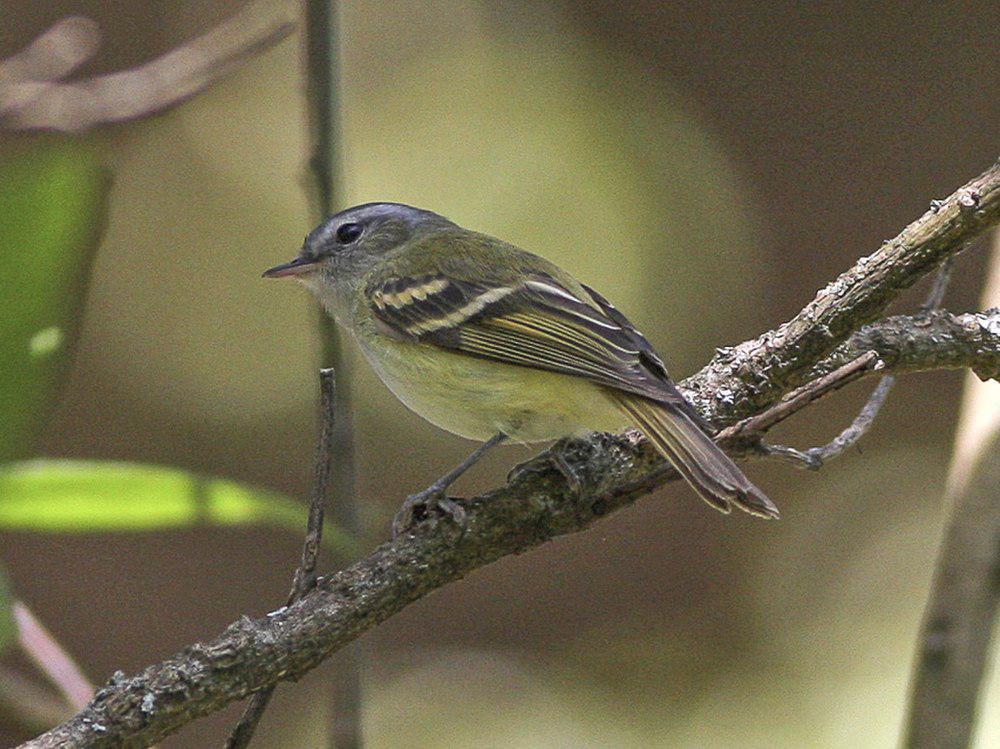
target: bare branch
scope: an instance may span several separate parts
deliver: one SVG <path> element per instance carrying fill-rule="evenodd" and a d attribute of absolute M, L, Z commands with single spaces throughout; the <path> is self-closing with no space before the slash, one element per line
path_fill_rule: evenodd
<path fill-rule="evenodd" d="M 1000 380 L 1000 308 L 993 308 L 982 312 L 955 314 L 943 311 L 891 317 L 863 327 L 809 371 L 810 378 L 828 373 L 868 351 L 875 350 L 886 364 L 888 370 L 896 374 L 941 369 L 970 369 L 982 380 Z"/>
<path fill-rule="evenodd" d="M 758 436 L 808 405 L 853 381 L 866 373 L 876 371 L 884 368 L 876 351 L 868 351 L 853 360 L 789 393 L 763 412 L 743 420 L 734 425 L 723 430 L 716 435 L 716 440 L 734 444 L 745 438 Z"/>
<path fill-rule="evenodd" d="M 72 658 L 23 602 L 15 601 L 13 611 L 18 630 L 18 642 L 21 648 L 59 691 L 66 701 L 67 705 L 75 710 L 80 710 L 88 703 L 95 691 L 92 685 Z"/>
<path fill-rule="evenodd" d="M 307 181 L 314 206 L 314 222 L 318 223 L 337 210 L 339 206 L 343 164 L 340 101 L 339 3 L 329 0 L 305 0 L 305 76 L 310 137 L 309 177 Z M 333 466 L 333 515 L 338 525 L 360 541 L 365 535 L 358 509 L 351 382 L 346 379 L 338 389 L 338 428 L 336 439 L 338 447 Z M 329 744 L 339 749 L 351 749 L 361 746 L 361 664 L 360 647 L 355 645 L 338 654 L 333 665 L 331 727 L 327 737 Z M 333 321 L 317 304 L 318 326 L 322 342 L 321 362 L 323 366 L 336 367 L 343 362 L 343 335 Z M 350 558 L 336 559 L 339 566 L 349 564 Z"/>
<path fill-rule="evenodd" d="M 818 466 L 829 460 L 839 456 L 856 443 L 864 436 L 873 424 L 893 387 L 896 381 L 895 376 L 889 375 L 881 379 L 864 405 L 850 425 L 827 444 L 811 448 L 805 452 L 806 456 Z"/>
<path fill-rule="evenodd" d="M 520 468 L 506 486 L 467 501 L 468 531 L 459 539 L 433 517 L 345 569 L 324 579 L 300 601 L 259 620 L 242 618 L 209 643 L 194 645 L 133 677 L 116 679 L 100 690 L 85 710 L 24 747 L 144 745 L 170 734 L 188 722 L 281 679 L 295 679 L 367 631 L 426 594 L 508 554 L 522 552 L 555 537 L 583 529 L 676 476 L 646 442 L 629 435 L 596 435 L 559 444 L 560 457 L 580 480 L 572 489 L 546 453 Z M 803 382 L 834 370 L 872 349 L 891 369 L 912 370 L 974 362 L 978 372 L 1000 372 L 1000 311 L 956 316 L 938 312 L 911 318 L 892 318 L 863 328 L 900 292 L 931 271 L 1000 218 L 1000 165 L 996 165 L 906 228 L 904 232 L 829 285 L 793 321 L 716 357 L 707 367 L 680 385 L 708 420 L 722 426 L 759 413 Z M 940 341 L 926 333 L 930 328 L 945 335 Z"/>
<path fill-rule="evenodd" d="M 800 462 L 812 470 L 818 470 L 825 462 L 842 454 L 861 439 L 873 424 L 896 382 L 895 375 L 886 375 L 880 381 L 852 423 L 827 444 L 803 451 L 782 445 L 761 445 L 761 451 L 766 454 L 775 455 Z M 936 310 L 941 306 L 951 275 L 954 256 L 950 256 L 941 264 L 931 289 L 925 301 L 921 306 L 921 310 L 925 312 Z"/>
<path fill-rule="evenodd" d="M 101 41 L 98 25 L 90 19 L 73 15 L 59 21 L 20 52 L 0 62 L 0 87 L 27 82 L 58 81 L 71 73 L 95 54 Z"/>
<path fill-rule="evenodd" d="M 78 132 L 103 124 L 146 117 L 181 103 L 233 71 L 251 57 L 287 37 L 294 28 L 294 7 L 291 3 L 257 0 L 246 5 L 239 13 L 192 41 L 136 68 L 76 82 L 60 82 L 62 78 L 95 53 L 98 36 L 93 22 L 77 18 L 64 19 L 20 53 L 0 64 L 0 127 L 17 130 L 39 129 Z"/>
<path fill-rule="evenodd" d="M 954 265 L 954 256 L 949 256 L 941 265 L 926 299 L 921 306 L 921 311 L 927 312 L 936 310 L 941 308 L 951 278 Z"/>
<path fill-rule="evenodd" d="M 320 432 L 314 459 L 314 479 L 305 539 L 300 563 L 296 571 L 286 605 L 291 605 L 301 598 L 316 585 L 316 565 L 321 544 L 325 509 L 330 493 L 337 402 L 335 372 L 332 368 L 320 369 Z M 244 749 L 249 744 L 276 686 L 274 682 L 252 695 L 239 721 L 233 730 L 226 744 L 227 749 Z"/>
<path fill-rule="evenodd" d="M 810 379 L 810 370 L 862 325 L 875 319 L 895 297 L 939 266 L 946 258 L 958 254 L 967 244 L 1000 219 L 1000 161 L 941 202 L 936 200 L 931 209 L 878 249 L 817 293 L 817 297 L 791 320 L 756 339 L 719 352 L 709 366 L 688 380 L 692 398 L 701 411 L 708 412 L 714 395 L 721 392 L 728 397 L 714 417 L 722 423 L 738 414 L 757 413 L 784 393 Z"/>

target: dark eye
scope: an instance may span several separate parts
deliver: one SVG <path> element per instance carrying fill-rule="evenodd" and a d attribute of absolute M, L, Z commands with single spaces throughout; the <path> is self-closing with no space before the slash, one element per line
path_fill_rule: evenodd
<path fill-rule="evenodd" d="M 363 231 L 361 224 L 355 223 L 346 223 L 339 226 L 336 231 L 336 238 L 339 243 L 344 244 L 349 244 L 357 240 L 361 235 Z"/>

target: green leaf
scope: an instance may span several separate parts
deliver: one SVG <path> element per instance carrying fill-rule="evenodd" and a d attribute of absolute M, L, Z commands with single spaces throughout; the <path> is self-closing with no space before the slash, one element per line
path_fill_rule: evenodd
<path fill-rule="evenodd" d="M 46 144 L 0 160 L 0 262 L 3 268 L 3 293 L 0 297 L 0 461 L 25 456 L 53 402 L 55 390 L 66 369 L 79 324 L 89 268 L 102 229 L 109 181 L 92 150 L 50 141 Z"/>
<path fill-rule="evenodd" d="M 0 528 L 46 532 L 132 532 L 183 528 L 201 525 L 233 526 L 270 525 L 304 535 L 308 509 L 301 503 L 279 494 L 247 488 L 231 481 L 198 476 L 176 469 L 127 463 L 67 460 L 32 460 L 0 467 Z M 333 524 L 324 525 L 323 547 L 342 555 L 356 555 L 357 545 L 349 535 Z"/>

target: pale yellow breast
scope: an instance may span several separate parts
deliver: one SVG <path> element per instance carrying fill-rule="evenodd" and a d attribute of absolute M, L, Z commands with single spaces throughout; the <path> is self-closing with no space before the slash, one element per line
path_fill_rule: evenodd
<path fill-rule="evenodd" d="M 412 410 L 440 428 L 467 438 L 483 441 L 500 432 L 519 442 L 538 442 L 590 431 L 615 431 L 626 425 L 629 421 L 612 403 L 602 387 L 581 378 L 490 361 L 448 351 L 431 345 L 400 342 L 379 336 L 374 340 L 361 344 L 364 352 L 375 371 L 395 395 Z"/>

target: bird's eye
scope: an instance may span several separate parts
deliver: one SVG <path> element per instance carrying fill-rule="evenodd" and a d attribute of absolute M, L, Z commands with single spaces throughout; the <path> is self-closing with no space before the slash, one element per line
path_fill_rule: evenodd
<path fill-rule="evenodd" d="M 336 233 L 337 241 L 342 244 L 349 244 L 357 240 L 361 235 L 363 231 L 361 224 L 355 223 L 344 223 L 337 228 Z"/>

